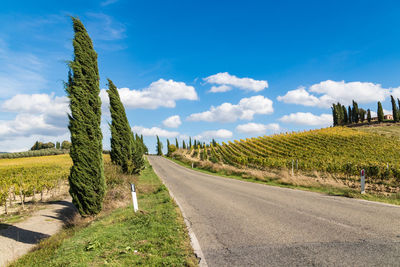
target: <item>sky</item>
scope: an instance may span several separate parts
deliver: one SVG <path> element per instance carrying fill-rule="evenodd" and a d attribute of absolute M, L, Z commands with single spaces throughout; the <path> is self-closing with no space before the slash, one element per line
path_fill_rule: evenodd
<path fill-rule="evenodd" d="M 98 58 L 103 116 L 102 123 L 104 149 L 110 149 L 110 133 L 108 124 L 111 120 L 108 108 L 107 77 L 118 87 L 133 132 L 143 135 L 151 153 L 155 151 L 155 134 L 163 140 L 188 140 L 189 136 L 207 142 L 214 138 L 219 142 L 224 142 L 271 134 L 328 127 L 332 125 L 331 105 L 336 101 L 348 106 L 354 98 L 359 107 L 376 111 L 377 101 L 381 101 L 387 115 L 391 112 L 390 95 L 400 99 L 400 1 L 213 1 L 157 1 L 113 0 L 91 1 L 2 1 L 0 32 L 0 151 L 28 151 L 35 141 L 50 142 L 68 140 L 68 101 L 64 88 L 68 72 L 68 61 L 73 59 L 71 15 L 80 18 L 92 39 Z"/>

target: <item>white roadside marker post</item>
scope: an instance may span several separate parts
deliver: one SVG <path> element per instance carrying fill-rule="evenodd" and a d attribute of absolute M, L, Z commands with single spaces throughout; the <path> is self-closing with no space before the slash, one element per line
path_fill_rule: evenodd
<path fill-rule="evenodd" d="M 365 194 L 365 171 L 363 168 L 361 171 L 361 194 Z"/>
<path fill-rule="evenodd" d="M 135 185 L 131 183 L 131 188 L 132 198 L 134 210 L 134 212 L 137 212 L 138 210 L 138 203 L 136 194 Z"/>
<path fill-rule="evenodd" d="M 292 169 L 291 174 L 293 177 L 294 173 L 294 161 L 292 158 Z"/>

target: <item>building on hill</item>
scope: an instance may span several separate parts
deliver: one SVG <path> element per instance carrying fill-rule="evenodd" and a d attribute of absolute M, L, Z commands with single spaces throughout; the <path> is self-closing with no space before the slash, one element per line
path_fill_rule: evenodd
<path fill-rule="evenodd" d="M 389 114 L 390 115 L 384 115 L 384 119 L 387 120 L 393 120 L 393 115 Z"/>

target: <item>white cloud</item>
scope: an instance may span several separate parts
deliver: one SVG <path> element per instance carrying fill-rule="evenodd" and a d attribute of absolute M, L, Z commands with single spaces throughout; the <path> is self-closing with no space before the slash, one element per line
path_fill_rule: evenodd
<path fill-rule="evenodd" d="M 67 126 L 68 99 L 65 97 L 58 97 L 53 94 L 49 95 L 45 94 L 34 94 L 30 95 L 24 94 L 18 94 L 6 101 L 1 106 L 2 110 L 10 112 L 17 113 L 16 117 L 12 120 L 4 120 L 0 121 L 0 137 L 2 140 L 11 139 L 20 136 L 28 137 L 33 135 L 50 136 L 60 135 L 68 131 L 66 126 Z"/>
<path fill-rule="evenodd" d="M 128 88 L 124 88 L 118 89 L 121 100 L 126 108 L 156 109 L 160 107 L 175 108 L 177 100 L 197 100 L 198 97 L 194 87 L 186 85 L 184 82 L 178 82 L 171 80 L 160 79 L 160 80 L 151 83 L 150 86 L 141 90 L 131 90 Z M 105 89 L 101 89 L 100 96 L 103 103 L 107 105 L 109 101 L 107 93 Z"/>
<path fill-rule="evenodd" d="M 86 25 L 89 33 L 94 40 L 109 41 L 124 39 L 126 36 L 125 31 L 126 33 L 126 26 L 123 24 L 117 21 L 110 16 L 103 13 L 94 13 L 88 12 L 90 13 L 86 13 L 87 17 L 85 21 L 85 25 Z M 112 2 L 112 0 L 108 0 L 107 2 Z"/>
<path fill-rule="evenodd" d="M 181 124 L 181 120 L 179 115 L 176 115 L 172 116 L 168 118 L 163 121 L 163 125 L 170 128 L 178 128 Z"/>
<path fill-rule="evenodd" d="M 232 87 L 227 85 L 221 85 L 219 86 L 212 86 L 210 90 L 208 91 L 211 92 L 215 93 L 218 92 L 226 92 L 232 90 Z"/>
<path fill-rule="evenodd" d="M 224 103 L 216 107 L 212 106 L 209 110 L 204 112 L 191 114 L 187 119 L 191 121 L 224 122 L 233 122 L 239 119 L 242 120 L 252 120 L 255 114 L 269 114 L 273 113 L 273 102 L 269 99 L 263 96 L 260 95 L 241 99 L 239 103 L 235 105 L 230 103 Z"/>
<path fill-rule="evenodd" d="M 264 134 L 268 131 L 277 132 L 281 130 L 279 124 L 275 123 L 268 124 L 250 123 L 246 123 L 248 124 L 243 124 L 239 125 L 236 127 L 236 131 L 240 133 L 253 134 Z"/>
<path fill-rule="evenodd" d="M 220 85 L 219 87 L 213 86 L 209 92 L 224 92 L 228 91 L 232 89 L 231 87 L 235 87 L 244 90 L 258 92 L 263 90 L 268 87 L 268 82 L 264 80 L 255 80 L 251 78 L 239 78 L 234 75 L 230 75 L 227 71 L 222 73 L 218 73 L 210 76 L 203 79 L 207 83 Z"/>
<path fill-rule="evenodd" d="M 309 112 L 305 113 L 303 112 L 296 112 L 298 113 L 294 113 L 287 115 L 286 115 L 280 118 L 279 121 L 286 123 L 291 123 L 303 125 L 314 126 L 328 126 L 332 125 L 333 121 L 332 116 L 331 114 L 327 114 L 315 115 Z"/>
<path fill-rule="evenodd" d="M 107 6 L 115 3 L 119 1 L 117 0 L 108 0 L 101 2 L 101 4 L 99 5 L 103 6 Z"/>
<path fill-rule="evenodd" d="M 233 134 L 231 131 L 224 129 L 218 129 L 220 130 L 215 130 L 205 131 L 200 134 L 195 136 L 194 139 L 203 140 L 205 141 L 208 140 L 215 138 L 219 138 L 224 139 L 230 138 L 234 135 Z"/>
<path fill-rule="evenodd" d="M 177 137 L 179 134 L 179 132 L 168 131 L 157 127 L 147 128 L 140 126 L 135 126 L 131 128 L 133 132 L 139 134 L 137 135 L 150 136 L 154 136 L 158 135 L 160 137 L 164 137 L 168 138 Z"/>
<path fill-rule="evenodd" d="M 350 105 L 353 99 L 359 103 L 368 103 L 380 101 L 384 101 L 387 96 L 392 92 L 400 95 L 400 88 L 396 88 L 384 89 L 381 85 L 368 82 L 353 82 L 337 81 L 327 80 L 310 86 L 307 91 L 304 87 L 300 87 L 294 90 L 289 91 L 283 96 L 278 96 L 277 99 L 286 103 L 297 104 L 307 106 L 315 106 L 323 108 L 327 108 L 331 107 L 332 103 L 340 102 L 341 104 Z M 310 94 L 315 93 L 316 95 Z"/>

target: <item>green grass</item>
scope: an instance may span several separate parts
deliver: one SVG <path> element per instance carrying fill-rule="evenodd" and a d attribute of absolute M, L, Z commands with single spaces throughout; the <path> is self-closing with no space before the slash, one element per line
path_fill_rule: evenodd
<path fill-rule="evenodd" d="M 246 176 L 245 178 L 240 175 L 230 174 L 229 175 L 223 172 L 214 172 L 197 167 L 191 168 L 191 165 L 178 160 L 173 158 L 165 157 L 168 159 L 180 165 L 191 169 L 200 172 L 221 177 L 240 180 L 245 181 L 256 183 L 287 188 L 297 189 L 307 191 L 317 192 L 325 194 L 334 196 L 338 196 L 361 199 L 380 202 L 397 205 L 400 205 L 400 194 L 395 194 L 391 196 L 387 197 L 382 195 L 368 194 L 362 194 L 357 190 L 350 188 L 341 188 L 328 185 L 312 186 L 292 185 L 294 184 L 283 183 L 276 179 L 265 177 L 265 180 L 261 180 L 256 178 Z"/>
<path fill-rule="evenodd" d="M 158 266 L 162 265 L 175 266 L 195 266 L 197 261 L 192 250 L 186 228 L 178 208 L 171 199 L 167 189 L 156 175 L 151 166 L 147 163 L 146 168 L 137 181 L 139 212 L 135 214 L 131 205 L 123 208 L 119 208 L 106 215 L 101 215 L 87 226 L 77 226 L 66 229 L 44 241 L 40 243 L 36 250 L 26 255 L 10 266 L 118 266 Z"/>
<path fill-rule="evenodd" d="M 367 132 L 380 134 L 389 137 L 395 137 L 400 138 L 400 124 L 396 123 L 397 124 L 392 123 L 388 123 L 388 124 L 379 125 L 379 123 L 376 127 L 375 125 L 369 126 L 356 127 L 352 128 L 361 131 Z"/>

